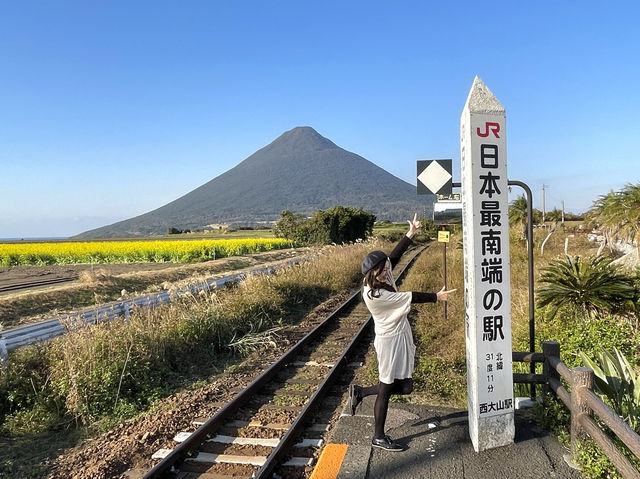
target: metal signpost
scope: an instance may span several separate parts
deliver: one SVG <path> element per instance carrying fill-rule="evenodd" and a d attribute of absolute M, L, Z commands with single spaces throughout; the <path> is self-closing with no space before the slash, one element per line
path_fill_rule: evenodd
<path fill-rule="evenodd" d="M 450 239 L 450 235 L 449 231 L 445 230 L 440 230 L 442 231 L 438 231 L 438 242 L 440 242 L 444 243 L 446 248 L 446 243 L 448 243 Z"/>
<path fill-rule="evenodd" d="M 506 123 L 505 109 L 481 80 L 476 76 L 461 116 L 461 149 L 465 302 L 465 317 L 469 429 L 475 452 L 513 443 L 515 433 L 512 365 L 509 237 L 508 210 L 508 182 L 506 164 Z"/>
<path fill-rule="evenodd" d="M 452 159 L 442 159 L 438 160 L 417 160 L 417 195 L 429 194 L 440 195 L 452 195 Z M 443 276 L 445 289 L 447 284 L 446 273 L 446 243 L 449 241 L 448 232 L 438 231 L 438 242 L 444 242 L 443 265 Z M 444 319 L 447 319 L 447 301 L 443 303 Z M 444 235 L 440 235 L 446 232 L 446 240 Z"/>
<path fill-rule="evenodd" d="M 438 242 L 443 243 L 443 285 L 446 290 L 447 288 L 447 243 L 449 242 L 450 234 L 448 230 L 438 231 Z M 447 303 L 445 300 L 443 304 L 444 319 L 447 320 Z"/>

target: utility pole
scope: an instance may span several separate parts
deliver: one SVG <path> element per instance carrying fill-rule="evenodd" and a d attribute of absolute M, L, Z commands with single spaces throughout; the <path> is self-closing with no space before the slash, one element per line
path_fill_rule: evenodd
<path fill-rule="evenodd" d="M 542 184 L 542 223 L 544 227 L 545 221 L 545 184 Z"/>
<path fill-rule="evenodd" d="M 562 200 L 562 223 L 563 225 L 565 220 L 564 217 L 564 210 L 565 212 L 564 204 L 564 200 Z"/>

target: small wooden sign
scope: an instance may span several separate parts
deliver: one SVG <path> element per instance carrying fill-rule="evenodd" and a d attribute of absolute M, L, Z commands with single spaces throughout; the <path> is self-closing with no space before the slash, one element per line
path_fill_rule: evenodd
<path fill-rule="evenodd" d="M 438 231 L 438 242 L 448 243 L 449 241 L 450 236 L 450 232 L 448 231 Z"/>
<path fill-rule="evenodd" d="M 452 193 L 450 194 L 437 194 L 436 197 L 436 201 L 440 203 L 461 203 L 461 193 Z"/>

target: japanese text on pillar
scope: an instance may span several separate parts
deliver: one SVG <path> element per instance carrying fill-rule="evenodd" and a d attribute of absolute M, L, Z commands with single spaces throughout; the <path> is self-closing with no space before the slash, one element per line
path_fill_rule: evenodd
<path fill-rule="evenodd" d="M 475 129 L 478 137 L 486 138 L 480 146 L 480 167 L 478 171 L 480 183 L 477 217 L 479 221 L 480 243 L 480 280 L 485 287 L 481 288 L 481 308 L 479 314 L 481 321 L 481 342 L 488 345 L 487 351 L 501 351 L 500 344 L 505 340 L 504 321 L 504 309 L 511 306 L 505 302 L 505 286 L 503 282 L 503 273 L 505 264 L 508 260 L 508 238 L 504 238 L 503 224 L 508 206 L 508 197 L 503 189 L 507 178 L 501 178 L 503 167 L 499 144 L 491 144 L 491 137 L 499 138 L 501 126 L 497 123 L 486 122 L 484 132 L 479 128 Z M 486 395 L 487 401 L 478 403 L 480 415 L 512 408 L 514 403 L 511 394 L 506 398 L 506 391 L 494 391 L 496 383 L 504 372 L 504 352 L 489 352 L 483 355 L 484 362 L 482 366 L 486 375 Z"/>

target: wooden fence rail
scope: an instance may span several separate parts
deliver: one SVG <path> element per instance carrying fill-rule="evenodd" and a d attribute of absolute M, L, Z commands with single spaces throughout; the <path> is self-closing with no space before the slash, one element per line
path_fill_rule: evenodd
<path fill-rule="evenodd" d="M 543 363 L 543 374 L 532 374 L 514 373 L 514 383 L 543 384 L 546 390 L 554 392 L 571 412 L 571 451 L 574 462 L 577 458 L 579 443 L 588 436 L 598 444 L 625 479 L 640 479 L 640 472 L 635 466 L 617 447 L 614 442 L 601 427 L 602 423 L 621 440 L 636 457 L 640 459 L 640 436 L 593 392 L 594 372 L 590 368 L 580 367 L 570 369 L 560 360 L 560 344 L 554 341 L 544 341 L 542 353 L 513 352 L 512 357 L 513 362 Z M 592 418 L 596 414 L 598 422 Z M 563 379 L 570 389 L 563 384 Z"/>

